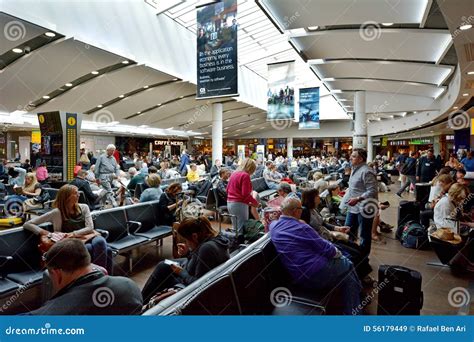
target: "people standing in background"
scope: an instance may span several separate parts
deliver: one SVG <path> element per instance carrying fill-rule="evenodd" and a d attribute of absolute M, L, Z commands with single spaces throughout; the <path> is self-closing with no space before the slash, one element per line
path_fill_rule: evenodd
<path fill-rule="evenodd" d="M 474 153 L 473 151 L 469 151 L 466 157 L 461 160 L 461 162 L 464 166 L 464 168 L 466 171 L 466 177 L 469 178 L 474 178 Z"/>
<path fill-rule="evenodd" d="M 118 205 L 117 204 L 114 194 L 112 190 L 112 180 L 117 179 L 120 174 L 120 169 L 116 160 L 113 155 L 116 149 L 114 145 L 111 144 L 107 146 L 106 153 L 102 154 L 97 160 L 95 167 L 94 173 L 96 178 L 101 186 L 107 191 L 107 198 L 114 207 Z"/>
<path fill-rule="evenodd" d="M 421 157 L 418 162 L 417 170 L 416 175 L 416 181 L 423 183 L 428 183 L 436 176 L 437 166 L 436 158 L 434 157 L 433 150 L 429 149 L 426 156 Z"/>
<path fill-rule="evenodd" d="M 402 197 L 402 193 L 406 190 L 406 188 L 411 186 L 411 184 L 414 188 L 416 181 L 416 173 L 417 163 L 416 154 L 415 150 L 410 152 L 410 157 L 407 158 L 404 163 L 402 169 L 400 169 L 400 173 L 404 175 L 406 178 L 406 182 L 401 184 L 402 185 L 398 192 L 397 191 L 397 196 Z"/>
<path fill-rule="evenodd" d="M 187 165 L 189 165 L 190 161 L 190 157 L 187 153 L 186 149 L 185 148 L 182 152 L 181 156 L 180 165 L 178 170 L 180 173 L 180 174 L 184 176 L 187 172 Z"/>

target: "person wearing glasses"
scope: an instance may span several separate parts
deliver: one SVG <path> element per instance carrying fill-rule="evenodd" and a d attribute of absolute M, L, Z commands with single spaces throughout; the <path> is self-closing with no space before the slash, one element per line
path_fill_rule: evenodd
<path fill-rule="evenodd" d="M 360 303 L 361 284 L 351 261 L 344 256 L 339 249 L 330 242 L 324 239 L 309 225 L 300 219 L 303 211 L 302 203 L 299 199 L 287 198 L 283 202 L 281 208 L 283 214 L 279 219 L 270 224 L 270 237 L 284 266 L 288 271 L 294 284 L 307 290 L 314 291 L 336 288 L 340 290 L 342 304 L 341 313 L 350 316 Z"/>
<path fill-rule="evenodd" d="M 29 315 L 136 315 L 141 313 L 142 307 L 142 297 L 138 287 L 131 279 L 105 275 L 103 271 L 92 265 L 90 256 L 83 242 L 77 239 L 66 239 L 58 242 L 43 256 L 55 293 L 42 307 L 29 313 Z"/>
<path fill-rule="evenodd" d="M 166 289 L 171 288 L 178 284 L 188 285 L 195 281 L 206 273 L 229 259 L 229 240 L 225 237 L 218 233 L 213 229 L 209 220 L 203 216 L 196 218 L 187 218 L 183 220 L 177 228 L 177 233 L 185 242 L 178 244 L 178 255 L 182 257 L 174 261 L 166 260 L 159 263 L 146 283 L 142 291 L 143 298 L 145 305 L 156 294 Z"/>

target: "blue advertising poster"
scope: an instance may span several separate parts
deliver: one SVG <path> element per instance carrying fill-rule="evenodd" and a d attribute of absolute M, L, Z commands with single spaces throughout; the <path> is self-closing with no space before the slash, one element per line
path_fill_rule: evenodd
<path fill-rule="evenodd" d="M 313 87 L 311 88 L 303 88 L 299 90 L 299 129 L 320 129 L 319 114 L 319 87 Z"/>
<path fill-rule="evenodd" d="M 271 64 L 268 65 L 268 86 L 267 101 L 268 105 L 267 114 L 267 120 L 293 120 L 295 111 L 294 106 L 294 93 L 295 71 L 295 61 L 286 62 Z"/>
<path fill-rule="evenodd" d="M 224 0 L 200 7 L 197 12 L 197 98 L 206 98 L 238 95 L 237 37 L 238 30 L 237 13 L 237 0 Z"/>

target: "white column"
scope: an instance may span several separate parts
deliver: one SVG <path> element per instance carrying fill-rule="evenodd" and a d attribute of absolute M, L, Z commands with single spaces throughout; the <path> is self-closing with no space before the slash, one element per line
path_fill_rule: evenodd
<path fill-rule="evenodd" d="M 367 147 L 367 162 L 372 162 L 373 160 L 373 140 L 372 136 L 368 136 Z"/>
<path fill-rule="evenodd" d="M 366 110 L 365 97 L 366 95 L 364 91 L 358 91 L 355 93 L 354 104 L 355 114 L 354 123 L 353 144 L 353 148 L 362 148 L 367 149 L 367 123 Z"/>
<path fill-rule="evenodd" d="M 291 161 L 293 158 L 293 139 L 294 138 L 290 137 L 288 138 L 287 139 L 287 158 Z"/>
<path fill-rule="evenodd" d="M 214 163 L 216 159 L 222 159 L 223 147 L 223 105 L 220 103 L 214 103 L 212 106 L 212 163 Z"/>

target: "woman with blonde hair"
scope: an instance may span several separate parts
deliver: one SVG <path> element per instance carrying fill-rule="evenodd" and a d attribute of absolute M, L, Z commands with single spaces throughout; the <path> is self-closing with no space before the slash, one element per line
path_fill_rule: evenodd
<path fill-rule="evenodd" d="M 462 211 L 464 203 L 467 198 L 469 194 L 469 189 L 467 186 L 457 183 L 453 183 L 449 189 L 448 193 L 441 198 L 437 203 L 434 208 L 434 222 L 437 228 L 449 228 L 456 229 L 456 224 L 457 214 Z"/>
<path fill-rule="evenodd" d="M 37 235 L 45 235 L 57 241 L 67 238 L 78 238 L 84 240 L 87 248 L 92 258 L 92 262 L 107 269 L 110 275 L 112 272 L 112 251 L 107 246 L 105 239 L 96 232 L 95 232 L 90 210 L 87 204 L 78 204 L 79 192 L 77 187 L 72 185 L 66 184 L 60 188 L 53 204 L 54 209 L 25 223 L 23 227 Z M 43 229 L 39 225 L 47 222 L 52 223 L 54 232 L 53 234 L 47 230 Z M 86 240 L 89 236 L 91 240 Z"/>
<path fill-rule="evenodd" d="M 146 178 L 145 183 L 150 187 L 143 191 L 140 197 L 140 202 L 145 202 L 159 200 L 163 192 L 160 187 L 161 182 L 161 178 L 156 174 L 151 174 Z"/>
<path fill-rule="evenodd" d="M 319 191 L 318 192 L 319 194 L 323 193 L 326 189 L 328 189 L 329 184 L 328 182 L 324 180 L 324 175 L 319 171 L 318 171 L 313 174 L 314 186 L 314 188 Z"/>
<path fill-rule="evenodd" d="M 42 190 L 41 185 L 37 180 L 35 173 L 29 173 L 25 174 L 25 182 L 23 187 L 17 187 L 17 191 L 15 195 L 10 195 L 5 197 L 5 207 L 8 213 L 17 215 L 20 213 L 13 213 L 14 208 L 18 208 L 27 209 L 33 207 L 32 202 L 34 197 L 39 196 Z"/>
<path fill-rule="evenodd" d="M 256 162 L 249 158 L 243 161 L 239 169 L 230 176 L 227 188 L 227 205 L 229 213 L 234 216 L 232 218 L 232 224 L 236 231 L 237 243 L 243 242 L 244 238 L 243 237 L 244 232 L 243 230 L 245 222 L 249 219 L 249 207 L 251 208 L 254 218 L 258 220 L 258 214 L 256 209 L 259 205 L 256 199 L 256 195 L 252 187 L 250 176 L 256 171 Z"/>

